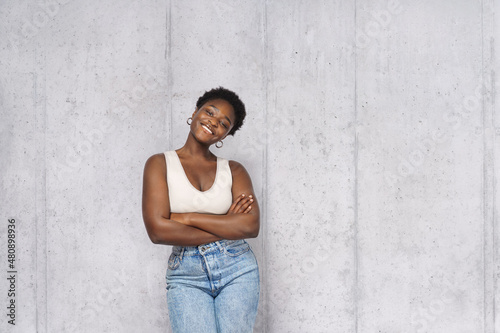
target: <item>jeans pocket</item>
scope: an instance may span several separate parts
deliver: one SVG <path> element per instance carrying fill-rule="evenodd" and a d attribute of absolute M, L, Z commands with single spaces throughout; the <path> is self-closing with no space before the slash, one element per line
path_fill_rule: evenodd
<path fill-rule="evenodd" d="M 224 253 L 229 256 L 233 257 L 238 256 L 247 252 L 250 250 L 250 245 L 245 241 L 237 241 L 232 243 L 228 244 L 224 247 Z"/>
<path fill-rule="evenodd" d="M 174 270 L 177 269 L 180 263 L 180 261 L 179 254 L 173 253 L 171 253 L 171 254 L 168 261 L 168 267 L 170 270 Z"/>

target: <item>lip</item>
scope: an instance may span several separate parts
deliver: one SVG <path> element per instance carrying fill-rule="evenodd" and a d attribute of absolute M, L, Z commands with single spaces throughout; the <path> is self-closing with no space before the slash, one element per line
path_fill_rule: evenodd
<path fill-rule="evenodd" d="M 213 135 L 215 134 L 211 128 L 209 128 L 211 127 L 202 123 L 201 126 L 204 131 L 209 134 Z"/>

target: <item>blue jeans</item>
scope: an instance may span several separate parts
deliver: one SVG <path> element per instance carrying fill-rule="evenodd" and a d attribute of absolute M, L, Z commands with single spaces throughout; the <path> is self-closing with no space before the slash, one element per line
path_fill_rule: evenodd
<path fill-rule="evenodd" d="M 227 333 L 235 332 L 239 333 L 252 332 L 257 312 L 260 286 L 258 268 L 256 259 L 248 243 L 244 240 L 223 240 L 194 247 L 175 246 L 169 259 L 167 274 L 167 296 L 169 316 L 173 332 L 178 333 L 210 333 L 214 332 Z"/>

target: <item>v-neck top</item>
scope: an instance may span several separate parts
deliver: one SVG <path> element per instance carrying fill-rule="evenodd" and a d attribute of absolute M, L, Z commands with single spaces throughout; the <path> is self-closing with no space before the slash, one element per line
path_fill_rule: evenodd
<path fill-rule="evenodd" d="M 211 187 L 205 191 L 201 191 L 194 187 L 189 180 L 186 174 L 179 158 L 175 151 L 165 151 L 167 181 L 170 205 L 170 211 L 173 213 L 187 213 L 192 212 L 214 214 L 226 214 L 232 203 L 232 176 L 228 160 L 217 157 L 217 163 L 215 180 Z"/>

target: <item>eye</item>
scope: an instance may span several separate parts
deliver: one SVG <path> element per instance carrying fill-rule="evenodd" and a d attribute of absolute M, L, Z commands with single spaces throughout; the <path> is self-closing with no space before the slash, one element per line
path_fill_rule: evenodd
<path fill-rule="evenodd" d="M 211 111 L 207 110 L 206 109 L 206 113 L 211 116 L 213 116 L 213 113 Z"/>
<path fill-rule="evenodd" d="M 225 124 L 227 123 L 221 122 L 221 125 L 226 129 L 229 127 Z"/>

